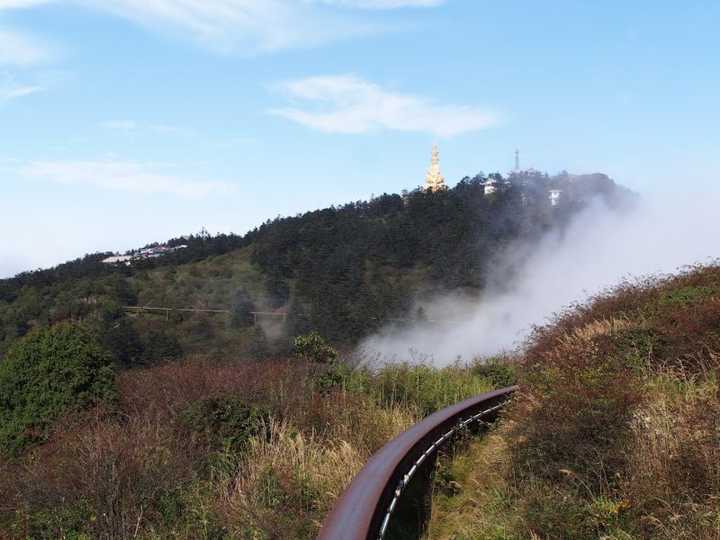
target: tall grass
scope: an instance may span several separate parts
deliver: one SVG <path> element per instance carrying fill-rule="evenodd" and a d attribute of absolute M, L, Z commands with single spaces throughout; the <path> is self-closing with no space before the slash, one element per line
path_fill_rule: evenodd
<path fill-rule="evenodd" d="M 720 265 L 693 268 L 677 276 L 628 284 L 563 314 L 554 324 L 538 329 L 529 342 L 519 369 L 521 387 L 495 436 L 474 445 L 468 454 L 450 466 L 461 488 L 459 496 L 436 495 L 438 505 L 431 528 L 435 538 L 508 538 L 627 539 L 631 538 L 720 540 L 720 279 Z"/>
<path fill-rule="evenodd" d="M 457 365 L 439 369 L 430 365 L 399 363 L 401 364 L 388 364 L 379 370 L 359 369 L 348 371 L 340 386 L 346 391 L 362 393 L 371 397 L 379 403 L 390 405 L 392 404 L 415 408 L 424 416 L 441 408 L 451 405 L 469 397 L 488 391 L 496 387 L 488 377 L 476 374 L 470 367 Z"/>
<path fill-rule="evenodd" d="M 386 442 L 435 409 L 489 389 L 491 382 L 460 366 L 439 370 L 426 366 L 397 365 L 376 371 L 323 366 L 290 360 L 214 363 L 198 357 L 188 360 L 154 368 L 122 372 L 117 381 L 119 395 L 116 410 L 95 410 L 63 420 L 52 433 L 49 442 L 12 461 L 0 457 L 0 538 L 303 538 L 314 537 L 327 510 L 360 467 Z"/>

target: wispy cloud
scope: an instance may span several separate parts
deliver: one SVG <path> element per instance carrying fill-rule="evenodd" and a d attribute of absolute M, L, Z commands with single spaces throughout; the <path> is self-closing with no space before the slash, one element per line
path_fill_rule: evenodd
<path fill-rule="evenodd" d="M 413 7 L 430 7 L 442 4 L 445 0 L 0 0 L 0 9 L 27 8 L 49 3 L 80 6 L 127 19 L 153 30 L 191 38 L 213 49 L 223 52 L 253 53 L 298 47 L 312 46 L 338 39 L 375 33 L 383 29 L 375 20 L 357 15 L 359 11 L 386 10 Z"/>
<path fill-rule="evenodd" d="M 150 164 L 112 160 L 100 161 L 43 161 L 31 163 L 21 168 L 20 173 L 26 177 L 44 180 L 66 185 L 73 185 L 143 194 L 166 194 L 192 199 L 207 196 L 214 193 L 224 193 L 234 190 L 234 185 L 227 182 L 200 180 L 160 171 L 157 167 Z"/>
<path fill-rule="evenodd" d="M 35 7 L 36 6 L 50 3 L 54 0 L 0 0 L 0 10 L 7 9 L 15 9 Z"/>
<path fill-rule="evenodd" d="M 131 20 L 152 29 L 191 37 L 205 45 L 222 52 L 241 52 L 250 53 L 314 45 L 344 36 L 362 33 L 371 30 L 364 25 L 343 16 L 320 9 L 311 2 L 300 2 L 294 0 L 70 0 L 83 5 Z"/>
<path fill-rule="evenodd" d="M 113 121 L 102 122 L 101 126 L 108 129 L 119 131 L 129 132 L 134 131 L 138 128 L 137 122 L 129 120 L 111 120 Z"/>
<path fill-rule="evenodd" d="M 107 129 L 128 133 L 147 132 L 158 134 L 173 136 L 183 136 L 185 137 L 193 135 L 193 131 L 189 129 L 172 125 L 149 123 L 142 123 L 132 120 L 112 120 L 101 123 L 101 126 Z"/>
<path fill-rule="evenodd" d="M 52 56 L 49 48 L 39 40 L 23 33 L 12 30 L 0 28 L 0 65 L 19 66 L 28 66 L 40 63 L 47 60 Z"/>
<path fill-rule="evenodd" d="M 27 84 L 18 82 L 12 74 L 8 73 L 0 73 L 0 103 L 28 96 L 45 90 L 42 86 L 34 84 Z"/>
<path fill-rule="evenodd" d="M 0 86 L 0 102 L 27 96 L 39 92 L 43 90 L 40 86 L 26 86 L 4 87 Z"/>
<path fill-rule="evenodd" d="M 381 129 L 432 133 L 439 136 L 452 136 L 488 128 L 497 122 L 497 113 L 473 106 L 437 104 L 423 97 L 389 91 L 376 84 L 351 75 L 311 77 L 284 83 L 279 86 L 292 98 L 308 102 L 304 108 L 294 107 L 273 109 L 269 112 L 317 130 L 332 133 L 365 133 Z"/>
<path fill-rule="evenodd" d="M 394 9 L 410 7 L 435 7 L 445 3 L 445 0 L 316 0 L 316 2 L 325 4 L 363 9 Z"/>

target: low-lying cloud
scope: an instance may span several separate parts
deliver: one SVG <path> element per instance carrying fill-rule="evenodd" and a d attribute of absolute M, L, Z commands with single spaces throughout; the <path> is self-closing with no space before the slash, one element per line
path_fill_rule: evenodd
<path fill-rule="evenodd" d="M 451 295 L 435 299 L 425 306 L 429 318 L 435 321 L 397 332 L 387 330 L 366 340 L 360 347 L 368 356 L 380 355 L 383 361 L 410 361 L 414 358 L 430 359 L 442 365 L 461 359 L 466 361 L 478 356 L 488 356 L 514 349 L 527 337 L 533 325 L 543 324 L 567 306 L 582 301 L 627 279 L 674 272 L 689 265 L 712 262 L 720 256 L 720 224 L 718 220 L 719 194 L 665 196 L 643 199 L 631 213 L 615 213 L 599 203 L 592 205 L 576 217 L 570 227 L 562 233 L 548 234 L 538 246 L 516 245 L 504 255 L 504 261 L 496 267 L 489 287 L 479 301 Z M 502 277 L 511 266 L 515 277 L 509 282 Z"/>

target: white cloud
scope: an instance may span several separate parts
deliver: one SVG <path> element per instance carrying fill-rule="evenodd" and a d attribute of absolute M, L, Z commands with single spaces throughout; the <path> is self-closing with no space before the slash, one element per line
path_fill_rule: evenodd
<path fill-rule="evenodd" d="M 193 135 L 193 131 L 185 128 L 171 125 L 161 124 L 145 124 L 132 120 L 114 120 L 101 123 L 101 126 L 107 129 L 129 133 L 141 131 L 145 131 L 157 134 L 176 136 L 183 136 L 185 137 Z"/>
<path fill-rule="evenodd" d="M 132 131 L 136 130 L 138 126 L 135 121 L 125 120 L 115 120 L 111 121 L 103 122 L 102 127 L 113 130 L 122 131 Z"/>
<path fill-rule="evenodd" d="M 321 3 L 331 5 L 344 6 L 363 9 L 393 9 L 411 7 L 435 7 L 445 3 L 445 0 L 317 0 Z"/>
<path fill-rule="evenodd" d="M 45 89 L 39 85 L 19 83 L 14 76 L 8 73 L 0 73 L 0 103 L 11 100 L 24 97 L 43 91 Z"/>
<path fill-rule="evenodd" d="M 359 18 L 350 11 L 384 10 L 411 7 L 430 7 L 442 4 L 445 0 L 0 0 L 0 9 L 27 8 L 49 3 L 80 6 L 127 19 L 157 31 L 174 33 L 182 37 L 189 37 L 213 49 L 225 52 L 251 53 L 315 45 L 341 38 L 374 33 L 383 29 L 375 21 Z M 336 7 L 347 8 L 340 12 Z"/>
<path fill-rule="evenodd" d="M 51 57 L 48 47 L 36 39 L 25 34 L 12 30 L 4 29 L 0 29 L 0 65 L 28 66 L 46 61 Z"/>
<path fill-rule="evenodd" d="M 269 113 L 281 116 L 317 130 L 333 133 L 364 133 L 380 129 L 425 132 L 441 136 L 452 136 L 488 128 L 497 122 L 496 113 L 472 106 L 450 105 L 441 105 L 419 96 L 395 93 L 352 75 L 310 77 L 285 83 L 280 86 L 290 97 L 310 102 L 312 109 L 294 107 L 274 109 Z"/>
<path fill-rule="evenodd" d="M 0 10 L 5 9 L 13 9 L 28 8 L 33 7 L 44 4 L 50 3 L 53 0 L 0 0 Z"/>
<path fill-rule="evenodd" d="M 20 86 L 6 87 L 0 86 L 0 102 L 27 96 L 39 92 L 43 89 L 39 86 Z"/>
<path fill-rule="evenodd" d="M 111 160 L 103 161 L 44 161 L 31 163 L 21 168 L 20 173 L 26 177 L 40 179 L 66 185 L 74 185 L 144 194 L 168 194 L 188 198 L 204 197 L 217 192 L 224 193 L 232 190 L 234 186 L 226 182 L 208 181 L 183 177 L 161 172 L 155 166 L 142 163 Z"/>
<path fill-rule="evenodd" d="M 370 32 L 369 26 L 319 8 L 312 3 L 293 0 L 66 0 L 71 2 L 128 19 L 152 29 L 178 34 L 182 37 L 190 37 L 213 49 L 223 52 L 240 52 L 251 53 L 303 46 L 310 46 L 346 36 Z"/>
<path fill-rule="evenodd" d="M 480 298 L 448 295 L 423 306 L 430 317 L 438 322 L 430 327 L 422 325 L 397 332 L 389 329 L 365 341 L 362 348 L 370 359 L 379 354 L 385 359 L 409 360 L 412 351 L 417 351 L 417 358 L 427 357 L 445 365 L 458 359 L 469 360 L 477 356 L 489 356 L 515 348 L 531 333 L 533 326 L 546 324 L 553 315 L 627 280 L 644 276 L 671 273 L 689 265 L 718 261 L 720 246 L 717 239 L 717 209 L 720 204 L 720 195 L 714 187 L 714 192 L 645 196 L 631 212 L 615 212 L 597 202 L 576 215 L 563 232 L 551 231 L 542 240 L 529 245 L 520 242 L 510 246 L 505 255 L 496 261 L 488 277 L 488 286 Z"/>

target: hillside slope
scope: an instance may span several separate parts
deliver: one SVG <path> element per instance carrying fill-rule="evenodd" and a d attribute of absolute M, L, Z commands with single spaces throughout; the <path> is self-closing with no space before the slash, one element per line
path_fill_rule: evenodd
<path fill-rule="evenodd" d="M 720 386 L 720 265 L 691 269 L 676 277 L 623 284 L 618 289 L 563 314 L 554 324 L 536 331 L 520 366 L 521 390 L 500 427 L 489 437 L 473 444 L 450 464 L 449 475 L 462 487 L 459 492 L 438 492 L 429 538 L 608 538 L 717 539 L 720 535 Z"/>
<path fill-rule="evenodd" d="M 131 266 L 102 264 L 108 253 L 91 255 L 49 270 L 25 273 L 0 283 L 0 355 L 17 339 L 33 328 L 68 320 L 92 324 L 122 365 L 145 364 L 178 355 L 179 351 L 221 354 L 228 350 L 242 350 L 259 356 L 285 352 L 291 337 L 315 329 L 335 343 L 350 345 L 381 327 L 389 319 L 413 319 L 412 302 L 420 294 L 461 288 L 479 294 L 496 256 L 515 241 L 533 242 L 552 229 L 561 229 L 594 198 L 601 198 L 610 208 L 621 208 L 630 196 L 605 175 L 570 176 L 566 174 L 553 177 L 532 172 L 514 175 L 508 184 L 499 174 L 492 177 L 499 187 L 498 192 L 485 196 L 485 177 L 466 178 L 449 191 L 430 193 L 418 190 L 400 195 L 389 195 L 266 222 L 244 236 L 203 234 L 167 241 L 167 247 L 188 246 L 158 258 L 133 261 Z M 140 306 L 228 310 L 226 314 L 164 312 L 140 314 L 130 320 L 123 307 Z M 254 328 L 251 312 L 279 310 L 288 316 Z M 561 204 L 553 205 L 547 196 L 550 189 L 562 189 Z"/>

